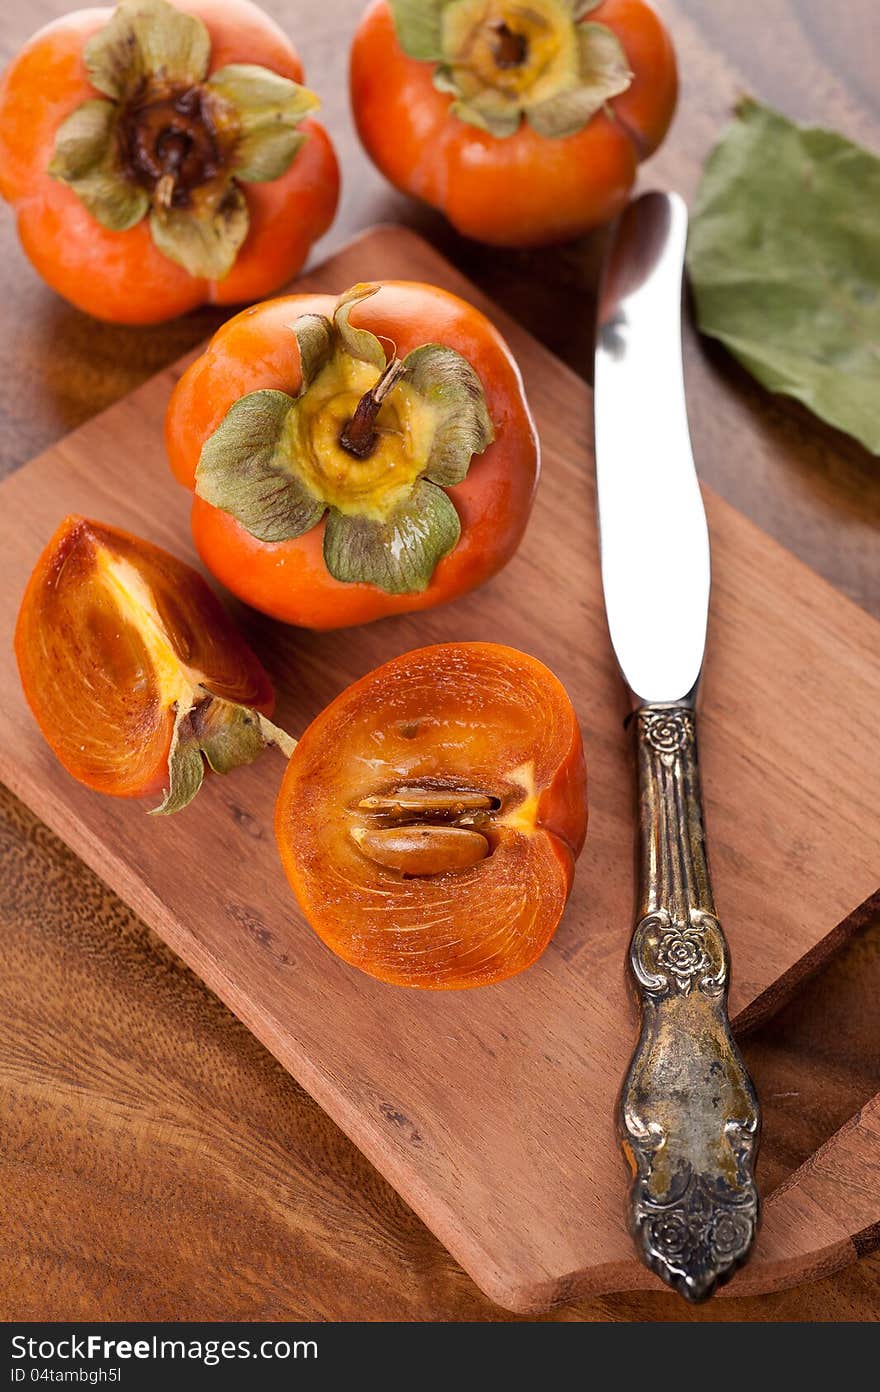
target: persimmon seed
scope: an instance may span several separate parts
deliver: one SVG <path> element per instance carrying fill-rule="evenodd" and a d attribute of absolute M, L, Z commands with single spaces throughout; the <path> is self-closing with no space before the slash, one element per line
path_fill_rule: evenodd
<path fill-rule="evenodd" d="M 440 814 L 459 815 L 471 811 L 490 810 L 497 806 L 497 800 L 486 794 L 457 789 L 404 786 L 385 794 L 373 795 L 363 798 L 358 804 L 358 808 L 364 811 L 397 815 L 436 815 Z"/>
<path fill-rule="evenodd" d="M 402 827 L 360 828 L 353 830 L 352 835 L 360 850 L 377 864 L 407 876 L 430 876 L 469 868 L 486 858 L 490 849 L 488 839 L 478 832 L 454 826 L 407 825 Z"/>

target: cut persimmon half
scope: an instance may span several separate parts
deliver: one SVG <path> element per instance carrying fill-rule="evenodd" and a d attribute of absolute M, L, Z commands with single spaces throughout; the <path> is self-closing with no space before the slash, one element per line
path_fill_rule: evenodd
<path fill-rule="evenodd" d="M 499 982 L 529 967 L 545 949 L 561 920 L 587 827 L 586 777 L 582 738 L 571 702 L 559 680 L 536 659 L 508 647 L 486 643 L 455 643 L 422 648 L 390 661 L 345 690 L 309 725 L 288 763 L 276 809 L 276 833 L 285 870 L 305 916 L 319 937 L 345 961 L 386 982 L 430 989 L 455 989 Z"/>
<path fill-rule="evenodd" d="M 195 797 L 207 766 L 221 773 L 253 760 L 267 743 L 276 743 L 288 754 L 294 742 L 268 721 L 275 699 L 269 677 L 200 574 L 161 548 L 114 527 L 68 515 L 45 548 L 26 587 L 16 626 L 15 647 L 24 693 L 44 737 L 64 768 L 78 781 L 105 794 L 134 798 L 167 791 L 158 811 L 176 811 Z"/>

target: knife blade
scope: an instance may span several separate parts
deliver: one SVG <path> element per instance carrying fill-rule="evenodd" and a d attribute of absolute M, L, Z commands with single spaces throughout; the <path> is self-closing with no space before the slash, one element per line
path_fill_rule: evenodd
<path fill-rule="evenodd" d="M 632 696 L 639 807 L 639 884 L 628 962 L 641 1010 L 640 1036 L 622 1089 L 618 1120 L 623 1148 L 632 1170 L 627 1219 L 642 1260 L 688 1300 L 704 1300 L 745 1261 L 753 1245 L 760 1208 L 753 1174 L 761 1121 L 755 1092 L 731 1033 L 727 1009 L 730 953 L 716 912 L 709 873 L 700 786 L 695 702 L 706 642 L 710 584 L 709 536 L 688 431 L 681 349 L 681 290 L 687 227 L 687 207 L 677 194 L 649 193 L 630 203 L 613 233 L 601 279 L 595 362 L 595 437 L 602 579 L 611 643 Z"/>
<path fill-rule="evenodd" d="M 687 231 L 687 210 L 680 196 L 650 193 L 632 203 L 619 224 L 603 274 L 595 363 L 595 436 L 602 575 L 611 640 L 626 681 L 638 699 L 666 702 L 688 698 L 699 677 L 705 648 L 710 582 L 708 531 L 691 449 L 683 383 L 680 324 L 683 262 Z M 669 624 L 658 623 L 657 615 L 670 615 Z"/>

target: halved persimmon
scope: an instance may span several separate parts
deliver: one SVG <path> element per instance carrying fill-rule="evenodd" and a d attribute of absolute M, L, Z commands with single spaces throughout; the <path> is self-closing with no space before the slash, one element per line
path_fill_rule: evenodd
<path fill-rule="evenodd" d="M 288 763 L 276 810 L 276 833 L 286 873 L 308 921 L 325 943 L 347 962 L 389 983 L 433 989 L 463 988 L 498 982 L 530 966 L 546 948 L 562 916 L 587 827 L 586 776 L 581 735 L 571 702 L 557 678 L 536 659 L 507 647 L 486 643 L 458 643 L 422 648 L 388 662 L 344 691 L 309 725 Z"/>
<path fill-rule="evenodd" d="M 176 811 L 191 800 L 201 784 L 206 763 L 219 773 L 253 760 L 267 742 L 275 742 L 288 754 L 293 742 L 266 719 L 275 701 L 268 676 L 200 574 L 167 552 L 124 531 L 68 515 L 45 548 L 27 585 L 17 621 L 15 647 L 24 693 L 46 741 L 68 773 L 88 787 L 118 797 L 140 797 L 168 789 L 159 811 Z"/>

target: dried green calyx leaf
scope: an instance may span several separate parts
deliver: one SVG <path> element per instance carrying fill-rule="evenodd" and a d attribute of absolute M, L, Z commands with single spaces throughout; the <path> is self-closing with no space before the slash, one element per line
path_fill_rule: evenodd
<path fill-rule="evenodd" d="M 49 173 L 72 188 L 88 210 L 102 225 L 114 231 L 124 231 L 139 222 L 148 210 L 150 200 L 147 191 L 122 176 L 116 143 L 117 110 L 113 102 L 97 99 L 85 102 L 68 116 L 59 128 Z"/>
<path fill-rule="evenodd" d="M 293 443 L 292 415 L 296 399 L 280 391 L 263 390 L 249 394 L 235 403 L 202 449 L 196 476 L 196 492 L 208 503 L 232 514 L 254 538 L 268 542 L 279 542 L 298 536 L 316 526 L 323 516 L 327 505 L 312 493 L 290 465 Z"/>
<path fill-rule="evenodd" d="M 621 42 L 610 27 L 596 22 L 583 23 L 584 17 L 597 7 L 599 0 L 389 0 L 400 45 L 410 57 L 435 63 L 434 85 L 454 98 L 450 109 L 455 116 L 502 139 L 517 132 L 524 117 L 540 136 L 562 139 L 581 130 L 604 104 L 627 89 L 633 78 Z"/>
<path fill-rule="evenodd" d="M 150 214 L 150 229 L 153 240 L 160 251 L 194 276 L 219 281 L 228 274 L 248 233 L 249 220 L 246 202 L 242 191 L 232 183 L 205 193 L 195 206 L 180 208 L 174 206 L 154 208 Z"/>
<path fill-rule="evenodd" d="M 260 182 L 273 180 L 285 173 L 306 137 L 297 127 L 308 114 L 319 109 L 320 103 L 314 93 L 293 81 L 257 65 L 233 63 L 213 74 L 206 86 L 233 107 L 236 114 L 238 133 L 231 165 L 238 180 Z"/>
<path fill-rule="evenodd" d="M 419 480 L 397 507 L 381 520 L 332 510 L 328 516 L 324 542 L 324 556 L 329 572 L 341 581 L 371 583 L 390 594 L 417 592 L 426 589 L 439 561 L 454 548 L 460 538 L 460 522 L 455 507 L 443 489 L 425 480 Z"/>
<path fill-rule="evenodd" d="M 426 478 L 443 487 L 449 487 L 461 482 L 466 477 L 472 457 L 483 452 L 496 436 L 489 416 L 481 381 L 471 365 L 454 350 L 440 344 L 428 344 L 411 352 L 404 361 L 405 380 L 437 413 L 425 474 Z"/>
<path fill-rule="evenodd" d="M 414 58 L 425 61 L 440 61 L 443 56 L 442 33 L 442 13 L 445 0 L 388 0 L 398 40 L 405 53 Z"/>
<path fill-rule="evenodd" d="M 854 436 L 869 450 L 880 455 L 880 412 L 878 408 L 878 345 L 880 341 L 880 241 L 877 234 L 877 209 L 880 204 L 880 159 L 832 131 L 797 126 L 778 113 L 750 99 L 741 103 L 735 119 L 707 160 L 692 219 L 688 249 L 688 267 L 701 330 L 719 339 L 764 386 L 796 398 L 822 419 Z"/>
<path fill-rule="evenodd" d="M 98 222 L 110 231 L 124 232 L 146 217 L 157 249 L 195 277 L 219 281 L 229 273 L 249 232 L 248 206 L 236 181 L 267 181 L 283 176 L 307 136 L 297 126 L 319 104 L 316 97 L 296 82 L 253 64 L 230 64 L 207 78 L 211 53 L 210 35 L 203 21 L 164 0 L 121 0 L 108 22 L 84 45 L 83 56 L 91 83 L 109 99 L 83 102 L 60 126 L 48 172 L 71 187 Z"/>
<path fill-rule="evenodd" d="M 379 287 L 371 284 L 358 284 L 339 297 L 333 316 L 333 328 L 341 350 L 351 357 L 373 365 L 381 372 L 386 366 L 386 353 L 381 341 L 370 331 L 352 326 L 350 322 L 351 313 L 356 305 L 376 294 Z"/>
<path fill-rule="evenodd" d="M 324 560 L 333 577 L 348 583 L 371 583 L 393 594 L 425 589 L 439 560 L 457 544 L 461 529 L 456 509 L 443 490 L 464 481 L 471 463 L 495 438 L 481 381 L 469 362 L 451 346 L 428 344 L 389 362 L 381 339 L 351 319 L 355 309 L 380 287 L 360 284 L 339 298 L 332 319 L 308 314 L 291 326 L 299 346 L 302 380 L 297 395 L 276 391 L 253 392 L 237 401 L 203 447 L 196 475 L 196 492 L 209 503 L 230 513 L 251 535 L 265 542 L 283 542 L 301 535 L 325 519 Z"/>
<path fill-rule="evenodd" d="M 168 787 L 161 804 L 153 810 L 152 815 L 162 815 L 180 811 L 194 799 L 202 784 L 206 763 L 217 774 L 226 774 L 236 768 L 253 762 L 268 744 L 275 744 L 287 758 L 292 752 L 296 742 L 259 712 L 212 695 L 203 688 L 198 688 L 190 708 L 177 710 L 168 761 Z"/>
<path fill-rule="evenodd" d="M 121 0 L 108 23 L 84 45 L 83 58 L 92 85 L 111 98 L 123 101 L 146 82 L 157 80 L 170 84 L 191 84 L 200 82 L 207 75 L 211 44 L 207 27 L 199 18 L 181 11 L 165 0 Z"/>
<path fill-rule="evenodd" d="M 305 314 L 291 327 L 299 348 L 302 383 L 300 393 L 308 387 L 321 370 L 328 362 L 334 349 L 334 325 L 323 315 Z"/>
<path fill-rule="evenodd" d="M 633 76 L 620 41 L 611 29 L 599 23 L 590 22 L 577 25 L 578 55 L 578 83 L 543 101 L 530 105 L 525 112 L 529 123 L 538 134 L 552 138 L 563 138 L 580 130 L 607 101 L 629 88 Z"/>

